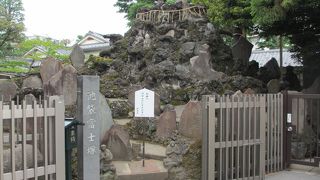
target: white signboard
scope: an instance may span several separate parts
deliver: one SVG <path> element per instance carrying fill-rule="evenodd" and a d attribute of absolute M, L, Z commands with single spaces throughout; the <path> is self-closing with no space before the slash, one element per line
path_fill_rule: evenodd
<path fill-rule="evenodd" d="M 154 117 L 154 92 L 150 90 L 147 89 L 143 89 L 135 92 L 135 117 Z"/>
<path fill-rule="evenodd" d="M 293 114 L 289 113 L 287 115 L 287 123 L 292 123 L 292 115 Z"/>

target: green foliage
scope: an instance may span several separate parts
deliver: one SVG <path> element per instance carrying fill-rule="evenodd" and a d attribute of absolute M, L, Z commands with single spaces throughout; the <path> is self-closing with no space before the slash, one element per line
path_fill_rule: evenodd
<path fill-rule="evenodd" d="M 23 20 L 24 22 L 23 8 L 21 0 L 0 0 L 0 57 L 2 57 L 10 55 L 13 51 L 13 45 L 20 42 L 24 37 L 22 33 L 24 31 L 24 27 Z"/>
<path fill-rule="evenodd" d="M 209 19 L 217 26 L 229 29 L 235 27 L 243 29 L 249 29 L 253 25 L 252 21 L 252 17 L 250 13 L 250 0 L 227 0 L 229 1 L 221 0 L 193 0 L 192 2 L 196 4 L 198 4 L 205 5 L 208 9 L 207 11 Z"/>
<path fill-rule="evenodd" d="M 260 38 L 258 42 L 257 41 L 258 48 L 262 49 L 266 48 L 275 49 L 279 48 L 280 44 L 279 36 L 271 36 L 264 38 Z M 289 38 L 287 37 L 283 37 L 283 48 L 284 48 L 288 49 L 292 47 L 292 45 Z"/>
<path fill-rule="evenodd" d="M 152 8 L 154 4 L 153 5 L 153 1 L 147 0 L 139 0 L 135 3 L 130 4 L 127 15 L 128 20 L 131 22 L 135 19 L 136 15 L 139 10 L 144 9 Z"/>
<path fill-rule="evenodd" d="M 164 3 L 170 5 L 177 3 L 176 2 L 176 0 L 168 0 Z"/>
<path fill-rule="evenodd" d="M 17 47 L 15 51 L 15 55 L 18 56 L 22 56 L 31 50 L 32 48 L 37 47 L 38 47 L 44 50 L 44 52 L 38 51 L 31 53 L 28 56 L 27 54 L 27 58 L 30 58 L 36 61 L 39 60 L 40 60 L 46 57 L 51 57 L 65 61 L 67 61 L 69 57 L 68 55 L 63 55 L 58 53 L 57 50 L 62 49 L 66 50 L 69 48 L 65 47 L 65 46 L 63 42 L 59 42 L 59 43 L 53 41 L 49 39 L 45 40 L 37 39 L 33 39 L 29 40 L 26 40 L 20 43 Z"/>
<path fill-rule="evenodd" d="M 0 60 L 0 72 L 18 73 L 24 73 L 28 72 L 28 63 L 24 61 L 12 60 Z"/>

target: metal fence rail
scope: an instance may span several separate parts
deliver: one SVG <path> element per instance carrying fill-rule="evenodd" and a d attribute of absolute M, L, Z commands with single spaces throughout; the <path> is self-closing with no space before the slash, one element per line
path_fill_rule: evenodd
<path fill-rule="evenodd" d="M 250 178 L 253 179 L 264 179 L 265 169 L 265 147 L 266 115 L 265 111 L 266 107 L 265 95 L 260 95 L 250 96 L 247 95 L 243 96 L 204 96 L 202 102 L 204 111 L 203 112 L 203 154 L 202 180 L 212 180 L 217 179 L 221 180 Z"/>
<path fill-rule="evenodd" d="M 5 104 L 0 100 L 0 180 L 26 180 L 31 178 L 37 180 L 40 176 L 47 180 L 48 179 L 53 179 L 64 180 L 65 178 L 64 127 L 64 102 L 58 97 L 51 97 L 47 100 L 44 100 L 43 103 L 32 102 L 32 105 L 27 105 L 25 100 L 21 104 L 11 101 L 10 104 Z"/>

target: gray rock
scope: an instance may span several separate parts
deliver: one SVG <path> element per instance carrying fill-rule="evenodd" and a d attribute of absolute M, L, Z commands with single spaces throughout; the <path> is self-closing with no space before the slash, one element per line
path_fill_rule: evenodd
<path fill-rule="evenodd" d="M 174 38 L 175 36 L 175 31 L 173 30 L 168 31 L 165 35 L 166 36 L 170 36 Z"/>
<path fill-rule="evenodd" d="M 27 77 L 27 78 L 23 80 L 22 88 L 28 88 L 37 89 L 41 89 L 43 86 L 41 78 L 40 78 L 37 76 L 31 76 Z"/>
<path fill-rule="evenodd" d="M 73 105 L 76 103 L 77 97 L 77 73 L 76 69 L 72 66 L 71 65 L 67 65 L 57 73 L 53 76 L 50 79 L 45 85 L 44 92 L 48 95 L 63 95 L 64 99 L 65 105 Z"/>
<path fill-rule="evenodd" d="M 15 158 L 16 169 L 22 169 L 23 167 L 22 147 L 22 145 L 21 144 L 17 144 L 15 147 Z M 10 171 L 11 169 L 11 150 L 9 149 L 7 149 L 2 152 L 3 153 L 4 171 L 5 173 Z M 33 146 L 29 144 L 26 144 L 26 151 L 27 167 L 29 168 L 33 167 Z M 42 164 L 43 162 L 43 155 L 39 152 L 41 151 L 37 150 L 37 154 L 38 164 Z"/>
<path fill-rule="evenodd" d="M 112 100 L 114 101 L 110 102 L 110 106 L 112 114 L 112 117 L 115 118 L 127 118 L 130 111 L 130 107 L 128 102 L 124 100 Z"/>
<path fill-rule="evenodd" d="M 42 61 L 40 68 L 40 73 L 43 84 L 46 84 L 49 80 L 51 78 L 60 71 L 63 67 L 61 62 L 53 58 L 48 58 Z"/>
<path fill-rule="evenodd" d="M 36 100 L 35 96 L 32 94 L 27 94 L 24 98 L 24 99 L 26 102 L 26 104 L 31 105 L 29 104 L 33 104 L 34 100 Z"/>
<path fill-rule="evenodd" d="M 161 114 L 158 120 L 157 130 L 156 132 L 156 136 L 166 138 L 171 136 L 173 132 L 177 129 L 176 124 L 176 114 L 175 110 L 170 110 L 172 111 L 166 111 Z"/>
<path fill-rule="evenodd" d="M 201 80 L 220 80 L 223 76 L 224 78 L 225 74 L 221 72 L 214 71 L 211 67 L 209 63 L 211 56 L 209 52 L 208 51 L 208 44 L 207 46 L 206 44 L 202 46 L 202 50 L 200 50 L 199 56 L 196 56 L 190 59 L 191 69 L 192 72 Z"/>
<path fill-rule="evenodd" d="M 17 90 L 18 86 L 13 81 L 9 80 L 0 80 L 0 98 L 4 97 L 3 98 L 3 101 L 9 101 L 16 96 L 17 92 Z"/>
<path fill-rule="evenodd" d="M 130 142 L 130 140 L 128 132 L 118 125 L 113 125 L 110 130 L 106 133 L 102 139 L 102 144 L 105 144 L 109 150 L 110 150 L 113 155 L 113 160 L 131 160 L 132 158 L 132 150 Z"/>
<path fill-rule="evenodd" d="M 70 55 L 70 59 L 72 63 L 73 66 L 77 69 L 84 66 L 85 60 L 85 55 L 83 51 L 78 44 L 77 44 L 73 46 L 73 49 Z"/>
<path fill-rule="evenodd" d="M 110 108 L 104 96 L 100 93 L 99 102 L 99 116 L 101 117 L 100 128 L 100 137 L 103 137 L 106 132 L 110 129 L 113 124 L 112 113 Z"/>
<path fill-rule="evenodd" d="M 190 101 L 185 107 L 181 115 L 179 127 L 179 132 L 183 135 L 187 137 L 198 139 L 202 139 L 202 118 L 201 107 L 201 103 L 197 101 Z"/>
<path fill-rule="evenodd" d="M 281 75 L 281 73 L 279 65 L 276 59 L 274 58 L 273 58 L 267 62 L 263 67 L 264 67 L 266 71 L 265 74 L 261 74 L 265 76 L 266 76 L 268 81 L 267 82 L 272 79 L 279 79 Z"/>
<path fill-rule="evenodd" d="M 296 159 L 304 159 L 307 152 L 307 146 L 305 142 L 292 142 L 291 145 L 291 153 L 293 158 Z"/>
<path fill-rule="evenodd" d="M 128 95 L 128 101 L 131 106 L 134 107 L 135 99 L 135 91 L 137 91 L 142 89 L 144 88 L 140 85 L 133 85 L 132 87 L 131 85 Z"/>
<path fill-rule="evenodd" d="M 241 64 L 245 65 L 247 67 L 249 62 L 249 58 L 250 58 L 253 46 L 247 39 L 241 36 L 240 37 L 237 42 L 233 45 L 232 49 L 232 53 L 233 57 L 241 61 Z"/>
<path fill-rule="evenodd" d="M 268 93 L 278 93 L 280 90 L 280 81 L 277 79 L 273 79 L 269 81 L 267 85 L 268 91 Z"/>
<path fill-rule="evenodd" d="M 248 90 L 247 88 L 243 94 L 249 95 L 256 94 L 256 92 L 250 88 L 248 88 Z"/>
<path fill-rule="evenodd" d="M 320 75 L 319 77 L 315 79 L 312 85 L 312 86 L 307 89 L 303 90 L 304 93 L 311 94 L 320 94 Z"/>
<path fill-rule="evenodd" d="M 181 46 L 181 49 L 180 50 L 183 55 L 187 56 L 191 56 L 193 55 L 196 44 L 195 42 L 185 42 L 187 43 L 183 43 Z"/>
<path fill-rule="evenodd" d="M 150 48 L 151 42 L 150 35 L 148 34 L 146 34 L 144 40 L 143 47 L 146 48 Z"/>

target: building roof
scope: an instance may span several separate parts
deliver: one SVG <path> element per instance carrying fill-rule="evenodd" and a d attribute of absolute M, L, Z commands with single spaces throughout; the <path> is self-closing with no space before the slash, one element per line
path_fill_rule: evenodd
<path fill-rule="evenodd" d="M 270 50 L 253 50 L 251 55 L 250 57 L 250 61 L 254 60 L 258 62 L 260 67 L 265 65 L 271 58 L 275 58 L 280 66 L 280 49 L 272 49 Z M 283 49 L 283 67 L 290 66 L 302 66 L 302 64 L 295 59 L 294 59 L 293 55 L 294 55 L 293 53 L 286 49 Z"/>
<path fill-rule="evenodd" d="M 110 46 L 110 39 L 108 38 L 106 38 L 101 34 L 95 32 L 89 31 L 85 36 L 78 44 L 83 50 L 85 52 L 98 51 L 103 50 Z"/>

